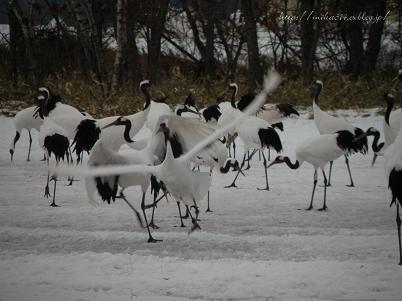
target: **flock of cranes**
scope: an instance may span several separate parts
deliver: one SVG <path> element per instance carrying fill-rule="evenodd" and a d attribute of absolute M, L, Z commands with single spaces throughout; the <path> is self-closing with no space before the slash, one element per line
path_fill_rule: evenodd
<path fill-rule="evenodd" d="M 76 176 L 85 177 L 85 185 L 89 201 L 94 204 L 96 194 L 109 203 L 118 198 L 122 198 L 134 212 L 141 226 L 147 229 L 149 242 L 157 242 L 150 228 L 158 228 L 154 221 L 154 213 L 158 202 L 164 198 L 173 198 L 177 203 L 181 227 L 186 227 L 182 219 L 191 218 L 191 231 L 199 228 L 199 201 L 208 197 L 208 211 L 210 211 L 210 189 L 213 172 L 227 173 L 231 171 L 237 172 L 232 184 L 226 187 L 236 187 L 236 182 L 240 174 L 250 167 L 250 161 L 257 152 L 262 160 L 265 177 L 265 186 L 257 189 L 269 190 L 268 173 L 272 165 L 284 163 L 291 169 L 298 169 L 305 161 L 314 167 L 313 187 L 310 203 L 307 210 L 313 209 L 314 194 L 318 179 L 318 170 L 322 172 L 324 183 L 324 200 L 320 211 L 328 210 L 326 198 L 334 160 L 344 156 L 350 180 L 349 186 L 354 186 L 349 160 L 350 155 L 357 153 L 366 154 L 368 150 L 368 136 L 373 136 L 372 148 L 374 153 L 373 165 L 377 156 L 384 156 L 386 175 L 392 194 L 392 202 L 396 207 L 400 261 L 402 265 L 400 204 L 402 207 L 402 132 L 400 128 L 402 120 L 402 109 L 393 110 L 394 96 L 389 93 L 383 94 L 386 105 L 383 127 L 385 141 L 379 144 L 380 131 L 372 127 L 365 131 L 340 118 L 329 115 L 319 107 L 319 97 L 323 87 L 322 81 L 317 80 L 312 83 L 314 121 L 320 135 L 306 140 L 295 150 L 295 161 L 286 156 L 278 155 L 269 165 L 271 149 L 279 153 L 283 150 L 283 145 L 277 130 L 284 131 L 282 120 L 291 115 L 300 115 L 290 104 L 264 104 L 280 83 L 280 76 L 273 70 L 267 77 L 262 91 L 257 95 L 245 94 L 237 102 L 238 86 L 232 82 L 218 98 L 217 103 L 202 109 L 197 108 L 192 90 L 182 105 L 178 105 L 174 110 L 163 100 L 153 100 L 150 94 L 151 84 L 147 79 L 139 84 L 144 97 L 144 107 L 135 114 L 97 119 L 62 102 L 60 97 L 45 87 L 38 89 L 37 105 L 20 111 L 14 118 L 16 133 L 11 143 L 10 152 L 12 161 L 22 129 L 27 129 L 29 136 L 28 162 L 30 158 L 32 140 L 31 129 L 39 130 L 39 143 L 44 152 L 44 159 L 48 165 L 51 155 L 55 157 L 55 168 L 48 167 L 45 197 L 50 197 L 49 182 L 54 181 L 53 196 L 51 206 L 56 206 L 56 191 L 57 177 L 61 175 L 69 176 L 70 186 Z M 125 196 L 124 189 L 133 186 L 141 186 L 141 214 Z M 236 139 L 240 139 L 244 147 L 243 157 L 240 163 L 236 160 Z M 136 135 L 145 126 L 151 133 L 148 138 L 137 139 Z M 150 186 L 154 201 L 147 205 L 144 198 Z M 393 86 L 402 81 L 402 70 L 400 70 Z M 89 154 L 86 166 L 82 166 L 84 151 Z M 152 217 L 148 223 L 147 209 L 152 209 Z M 224 95 L 231 93 L 230 101 L 224 101 Z M 324 169 L 329 162 L 330 166 L 328 177 Z M 65 161 L 70 165 L 58 166 L 61 160 Z M 200 166 L 207 166 L 209 171 L 200 171 Z M 73 158 L 74 151 L 76 156 L 75 165 Z M 181 211 L 184 204 L 185 214 Z M 129 147 L 121 149 L 124 144 Z"/>

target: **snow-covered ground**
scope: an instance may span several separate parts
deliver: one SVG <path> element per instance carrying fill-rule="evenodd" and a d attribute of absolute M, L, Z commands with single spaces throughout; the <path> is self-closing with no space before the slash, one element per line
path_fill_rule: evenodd
<path fill-rule="evenodd" d="M 237 189 L 224 189 L 232 180 L 233 175 L 214 175 L 211 193 L 212 213 L 204 213 L 206 203 L 201 203 L 200 223 L 202 230 L 188 235 L 188 228 L 180 228 L 176 205 L 174 201 L 160 203 L 156 212 L 156 222 L 161 229 L 154 231 L 154 237 L 164 241 L 156 244 L 148 244 L 146 232 L 139 227 L 130 209 L 118 199 L 115 204 L 92 207 L 87 201 L 82 180 L 67 188 L 65 179 L 58 183 L 58 201 L 60 208 L 49 208 L 49 201 L 43 197 L 46 171 L 35 133 L 31 163 L 25 161 L 28 142 L 27 135 L 23 134 L 17 146 L 14 162 L 10 163 L 8 149 L 13 134 L 12 119 L 0 116 L 0 281 L 0 300 L 12 301 L 55 300 L 203 300 L 402 300 L 402 268 L 398 265 L 395 208 L 389 208 L 390 196 L 385 183 L 382 157 L 374 168 L 370 167 L 371 156 L 353 155 L 351 162 L 356 188 L 345 187 L 349 182 L 346 167 L 342 159 L 334 163 L 333 187 L 328 188 L 328 212 L 297 210 L 308 206 L 312 185 L 313 168 L 307 164 L 295 172 L 282 165 L 274 166 L 269 172 L 271 191 L 258 191 L 264 184 L 264 173 L 257 156 L 246 178 L 240 177 Z M 312 120 L 302 118 L 285 121 L 285 133 L 281 134 L 284 141 L 285 153 L 293 156 L 294 149 L 303 139 L 317 134 Z M 372 125 L 381 128 L 381 116 L 360 117 L 351 112 L 343 112 L 357 125 L 365 129 Z M 139 209 L 139 189 L 130 189 L 125 192 Z M 314 205 L 318 209 L 322 205 L 323 188 L 318 186 Z"/>

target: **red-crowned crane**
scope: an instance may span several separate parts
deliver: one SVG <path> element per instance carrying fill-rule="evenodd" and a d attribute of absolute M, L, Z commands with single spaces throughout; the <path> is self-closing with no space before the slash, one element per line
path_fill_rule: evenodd
<path fill-rule="evenodd" d="M 11 161 L 13 161 L 15 151 L 15 147 L 17 142 L 20 138 L 22 130 L 24 129 L 28 132 L 29 138 L 29 147 L 28 152 L 27 161 L 30 161 L 30 157 L 32 141 L 31 130 L 34 129 L 38 131 L 43 122 L 43 119 L 34 116 L 35 111 L 37 107 L 33 106 L 24 109 L 18 112 L 13 119 L 14 126 L 16 131 L 15 136 L 12 142 L 9 150 L 11 157 Z"/>
<path fill-rule="evenodd" d="M 279 156 L 267 167 L 270 167 L 275 164 L 286 163 L 289 168 L 294 169 L 298 169 L 305 161 L 314 166 L 314 178 L 312 194 L 310 204 L 307 210 L 313 209 L 313 204 L 314 194 L 317 182 L 317 170 L 321 168 L 324 179 L 324 198 L 323 207 L 318 210 L 323 211 L 327 210 L 326 201 L 327 178 L 324 169 L 327 163 L 335 160 L 345 154 L 356 152 L 356 144 L 354 140 L 355 136 L 348 131 L 338 131 L 337 133 L 331 134 L 325 134 L 312 138 L 308 139 L 299 146 L 295 151 L 296 157 L 295 163 L 292 163 L 288 156 Z"/>
<path fill-rule="evenodd" d="M 317 80 L 313 82 L 312 87 L 311 87 L 314 93 L 313 104 L 314 121 L 316 126 L 318 130 L 321 135 L 326 134 L 332 134 L 339 131 L 349 131 L 353 135 L 357 137 L 364 133 L 364 131 L 341 118 L 335 117 L 321 110 L 318 105 L 319 97 L 323 87 L 323 81 Z M 363 139 L 356 143 L 356 147 L 361 154 L 366 154 L 368 149 L 367 139 Z M 346 186 L 354 187 L 354 183 L 353 181 L 349 164 L 348 154 L 344 155 L 351 183 Z M 331 179 L 333 160 L 330 163 L 330 168 L 328 180 L 328 186 L 332 185 L 331 184 Z"/>

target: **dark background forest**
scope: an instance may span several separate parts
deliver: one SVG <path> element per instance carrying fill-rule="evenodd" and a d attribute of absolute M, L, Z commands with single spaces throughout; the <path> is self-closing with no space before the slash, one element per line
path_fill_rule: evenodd
<path fill-rule="evenodd" d="M 0 7 L 0 55 L 0 109 L 21 106 L 33 101 L 37 86 L 47 85 L 62 96 L 64 100 L 98 115 L 108 112 L 126 112 L 135 109 L 141 100 L 137 84 L 144 79 L 151 79 L 153 97 L 168 96 L 168 103 L 182 102 L 189 89 L 194 89 L 197 101 L 204 104 L 215 102 L 217 96 L 229 82 L 235 81 L 239 84 L 241 94 L 258 90 L 265 72 L 273 66 L 285 77 L 282 86 L 272 97 L 272 102 L 280 101 L 309 106 L 311 99 L 307 88 L 314 78 L 324 80 L 323 105 L 329 107 L 346 108 L 381 107 L 381 95 L 389 89 L 391 80 L 402 65 L 402 0 L 333 0 L 227 0 L 146 0 L 24 0 L 2 0 Z M 363 12 L 367 15 L 387 16 L 385 20 L 372 23 L 364 21 L 346 21 L 306 20 L 300 22 L 283 19 L 283 15 L 298 15 L 305 11 L 333 15 L 340 14 L 357 15 Z"/>

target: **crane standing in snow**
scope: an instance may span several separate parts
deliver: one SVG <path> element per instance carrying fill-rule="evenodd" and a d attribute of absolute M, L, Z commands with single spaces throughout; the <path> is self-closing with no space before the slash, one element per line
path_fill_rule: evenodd
<path fill-rule="evenodd" d="M 313 105 L 314 121 L 318 130 L 321 135 L 326 134 L 332 134 L 336 132 L 345 130 L 350 132 L 353 135 L 357 137 L 364 133 L 362 129 L 355 127 L 350 123 L 340 118 L 335 117 L 324 112 L 318 105 L 319 96 L 323 88 L 323 84 L 321 80 L 317 80 L 313 82 L 312 87 L 311 87 L 314 94 Z M 363 139 L 356 143 L 355 147 L 361 154 L 366 154 L 368 149 L 367 139 Z M 344 155 L 351 183 L 346 186 L 354 187 L 354 184 L 349 164 L 348 153 Z M 333 160 L 330 160 L 330 168 L 328 182 L 328 186 L 332 185 L 331 184 L 331 179 Z"/>
<path fill-rule="evenodd" d="M 317 170 L 321 168 L 324 179 L 324 198 L 323 207 L 318 210 L 323 211 L 327 210 L 326 201 L 327 178 L 324 169 L 327 163 L 337 159 L 342 155 L 352 153 L 357 151 L 354 141 L 354 135 L 348 131 L 339 131 L 334 134 L 325 134 L 312 138 L 308 139 L 297 148 L 295 152 L 296 156 L 296 160 L 293 164 L 287 156 L 279 156 L 267 167 L 270 167 L 275 164 L 286 163 L 289 168 L 294 169 L 298 169 L 305 161 L 314 166 L 314 178 L 312 194 L 310 204 L 307 210 L 313 209 L 313 202 L 315 190 L 317 182 Z"/>

